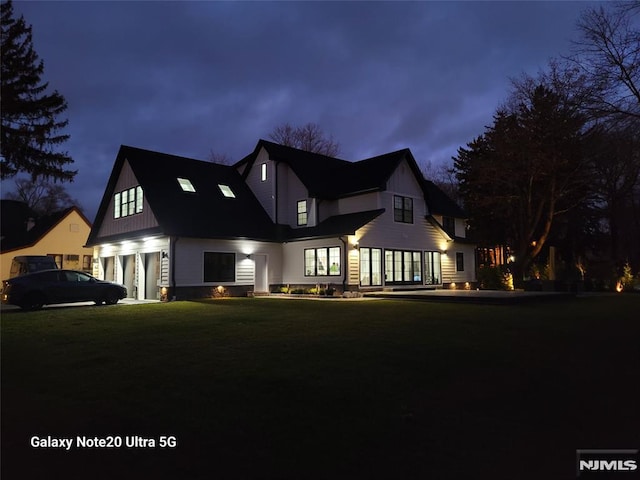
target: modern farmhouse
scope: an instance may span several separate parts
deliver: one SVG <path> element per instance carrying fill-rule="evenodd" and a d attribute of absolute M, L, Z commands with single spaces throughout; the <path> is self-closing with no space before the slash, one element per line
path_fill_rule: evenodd
<path fill-rule="evenodd" d="M 465 240 L 465 212 L 422 174 L 408 148 L 353 163 L 260 140 L 252 153 L 232 166 L 217 164 L 124 146 L 120 149 L 86 245 L 94 247 L 93 272 L 97 277 L 126 284 L 130 296 L 139 299 L 176 299 L 212 296 L 221 291 L 233 295 L 282 291 L 287 288 L 329 287 L 337 292 L 394 288 L 469 288 L 476 280 L 474 245 Z"/>

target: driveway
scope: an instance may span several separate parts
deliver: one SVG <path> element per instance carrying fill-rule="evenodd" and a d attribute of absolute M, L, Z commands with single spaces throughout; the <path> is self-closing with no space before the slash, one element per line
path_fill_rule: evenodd
<path fill-rule="evenodd" d="M 44 306 L 43 309 L 68 308 L 80 307 L 87 306 L 96 306 L 94 302 L 78 302 L 74 303 L 70 303 L 50 305 Z M 157 300 L 139 300 L 131 298 L 126 298 L 119 301 L 116 305 L 133 305 L 140 304 L 157 303 L 161 303 Z M 11 305 L 0 304 L 0 312 L 11 312 L 22 311 L 18 306 Z"/>

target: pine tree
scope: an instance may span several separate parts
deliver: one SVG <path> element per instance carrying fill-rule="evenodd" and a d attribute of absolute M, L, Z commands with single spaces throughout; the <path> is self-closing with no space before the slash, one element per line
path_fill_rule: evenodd
<path fill-rule="evenodd" d="M 39 177 L 63 181 L 71 181 L 77 172 L 67 169 L 73 161 L 67 153 L 57 151 L 57 147 L 69 139 L 69 134 L 59 134 L 68 124 L 68 120 L 60 120 L 59 116 L 68 108 L 65 98 L 59 92 L 47 93 L 48 82 L 43 82 L 41 78 L 45 67 L 32 46 L 32 26 L 27 25 L 23 17 L 14 19 L 12 1 L 1 3 L 1 127 L 0 178 L 4 179 L 12 177 L 19 173 L 28 173 L 33 180 Z"/>

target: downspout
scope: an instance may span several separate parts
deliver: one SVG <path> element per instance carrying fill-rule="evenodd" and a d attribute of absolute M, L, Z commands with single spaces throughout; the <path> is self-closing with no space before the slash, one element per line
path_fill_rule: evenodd
<path fill-rule="evenodd" d="M 342 241 L 343 245 L 343 266 L 344 264 L 342 279 L 342 288 L 343 294 L 346 290 L 346 279 L 348 267 L 348 250 L 347 252 L 348 246 L 348 240 L 346 240 L 341 236 L 338 238 Z"/>
<path fill-rule="evenodd" d="M 176 245 L 180 238 L 176 236 L 176 237 L 171 238 L 170 249 L 170 255 L 171 281 L 172 293 L 173 291 L 172 301 L 175 301 L 177 298 L 177 294 L 176 287 L 177 289 L 175 268 L 176 264 Z"/>

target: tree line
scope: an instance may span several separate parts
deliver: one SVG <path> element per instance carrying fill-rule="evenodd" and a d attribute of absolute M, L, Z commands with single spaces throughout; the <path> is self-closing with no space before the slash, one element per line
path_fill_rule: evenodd
<path fill-rule="evenodd" d="M 491 125 L 464 147 L 459 148 L 451 171 L 457 180 L 460 198 L 469 213 L 470 236 L 484 246 L 509 245 L 516 259 L 511 266 L 516 280 L 526 278 L 549 259 L 549 245 L 557 248 L 567 276 L 582 276 L 589 270 L 602 276 L 629 261 L 637 272 L 640 265 L 640 30 L 640 2 L 635 1 L 591 8 L 584 11 L 577 22 L 579 34 L 569 55 L 552 60 L 537 76 L 523 75 L 513 80 L 506 102 L 497 108 Z"/>

